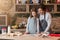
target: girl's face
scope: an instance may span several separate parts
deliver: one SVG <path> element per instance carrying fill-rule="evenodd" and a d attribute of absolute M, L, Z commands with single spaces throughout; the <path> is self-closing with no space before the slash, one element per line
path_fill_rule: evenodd
<path fill-rule="evenodd" d="M 33 18 L 34 17 L 36 16 L 36 12 L 33 11 L 32 14 Z"/>
<path fill-rule="evenodd" d="M 41 8 L 40 9 L 39 7 L 38 12 L 40 14 L 44 12 Z"/>

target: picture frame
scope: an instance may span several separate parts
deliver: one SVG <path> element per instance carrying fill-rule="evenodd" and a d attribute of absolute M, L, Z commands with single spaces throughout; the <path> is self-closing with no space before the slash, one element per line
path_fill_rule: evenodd
<path fill-rule="evenodd" d="M 8 20 L 6 19 L 8 19 L 7 15 L 0 15 L 0 26 L 7 26 L 8 24 Z"/>
<path fill-rule="evenodd" d="M 26 12 L 26 5 L 16 5 L 16 12 Z"/>

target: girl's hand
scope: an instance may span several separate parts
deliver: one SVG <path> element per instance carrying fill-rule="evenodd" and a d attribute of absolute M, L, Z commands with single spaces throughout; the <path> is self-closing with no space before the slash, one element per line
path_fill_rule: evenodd
<path fill-rule="evenodd" d="M 37 33 L 38 37 L 39 36 L 43 35 L 41 33 Z"/>
<path fill-rule="evenodd" d="M 29 32 L 25 32 L 25 34 L 31 34 Z"/>

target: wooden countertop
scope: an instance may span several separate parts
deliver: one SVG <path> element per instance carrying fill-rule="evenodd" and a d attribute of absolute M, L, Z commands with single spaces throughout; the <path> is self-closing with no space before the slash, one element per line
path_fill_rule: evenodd
<path fill-rule="evenodd" d="M 1 35 L 0 33 L 0 39 L 6 39 L 17 40 L 56 40 L 60 37 L 52 37 L 42 38 L 40 35 L 40 37 L 35 34 L 26 34 L 19 36 L 13 36 Z"/>

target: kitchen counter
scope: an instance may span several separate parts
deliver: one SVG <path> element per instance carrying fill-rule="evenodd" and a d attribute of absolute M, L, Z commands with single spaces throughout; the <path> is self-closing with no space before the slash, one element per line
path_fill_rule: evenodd
<path fill-rule="evenodd" d="M 0 34 L 0 40 L 2 39 L 5 40 L 56 40 L 60 37 L 49 37 L 43 38 L 40 36 L 35 35 L 37 34 L 26 34 L 19 36 L 12 36 L 4 35 Z"/>

